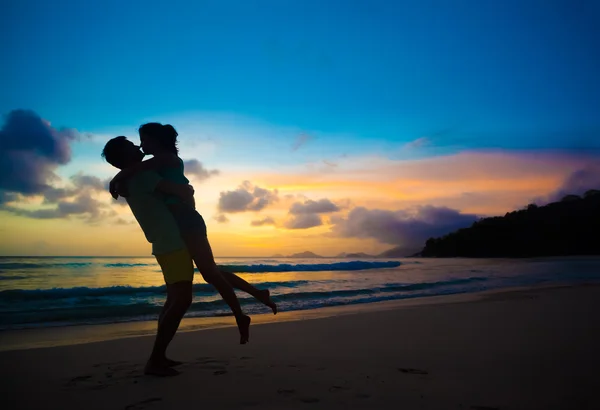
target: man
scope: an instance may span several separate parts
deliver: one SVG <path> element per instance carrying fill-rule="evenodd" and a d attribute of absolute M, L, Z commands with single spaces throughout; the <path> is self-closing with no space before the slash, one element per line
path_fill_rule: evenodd
<path fill-rule="evenodd" d="M 152 245 L 152 253 L 161 267 L 167 288 L 167 298 L 158 319 L 158 328 L 153 350 L 144 370 L 145 374 L 160 376 L 173 376 L 179 373 L 171 367 L 181 363 L 166 358 L 166 351 L 179 326 L 180 322 L 192 301 L 192 286 L 194 271 L 193 262 L 181 237 L 176 221 L 160 196 L 161 193 L 179 196 L 193 201 L 193 189 L 189 185 L 173 183 L 162 178 L 155 171 L 145 171 L 134 176 L 126 182 L 123 189 L 127 191 L 126 200 L 147 239 Z M 108 141 L 103 150 L 102 155 L 110 164 L 120 169 L 125 168 L 142 160 L 144 156 L 139 147 L 135 145 L 124 136 L 119 136 Z"/>

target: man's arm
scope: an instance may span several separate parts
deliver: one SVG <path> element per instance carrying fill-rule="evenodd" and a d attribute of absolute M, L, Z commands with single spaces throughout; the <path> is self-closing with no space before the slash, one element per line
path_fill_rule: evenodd
<path fill-rule="evenodd" d="M 109 183 L 109 190 L 113 198 L 117 199 L 120 194 L 117 185 L 126 179 L 131 177 L 137 173 L 149 170 L 157 170 L 161 168 L 167 168 L 180 166 L 177 155 L 168 153 L 164 153 L 147 160 L 138 163 L 120 171 Z"/>

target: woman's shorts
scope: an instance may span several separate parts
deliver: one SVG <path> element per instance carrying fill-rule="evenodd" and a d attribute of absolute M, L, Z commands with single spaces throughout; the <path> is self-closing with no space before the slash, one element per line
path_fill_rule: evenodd
<path fill-rule="evenodd" d="M 190 206 L 184 205 L 177 205 L 179 206 L 169 207 L 175 219 L 181 234 L 196 232 L 200 231 L 203 236 L 207 236 L 207 230 L 205 222 L 202 216 L 194 209 Z"/>

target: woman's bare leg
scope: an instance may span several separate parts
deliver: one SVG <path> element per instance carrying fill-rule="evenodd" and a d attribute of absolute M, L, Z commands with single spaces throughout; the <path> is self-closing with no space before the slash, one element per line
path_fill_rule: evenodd
<path fill-rule="evenodd" d="M 188 249 L 198 269 L 206 282 L 214 286 L 231 309 L 235 317 L 240 333 L 240 343 L 245 345 L 249 340 L 249 333 L 250 317 L 244 314 L 231 284 L 223 276 L 215 263 L 213 254 L 207 236 L 193 232 L 182 235 Z"/>
<path fill-rule="evenodd" d="M 270 297 L 270 293 L 268 289 L 262 290 L 255 287 L 240 277 L 231 272 L 226 271 L 221 269 L 220 272 L 222 276 L 226 279 L 233 288 L 241 290 L 249 294 L 254 297 L 259 301 L 272 309 L 273 314 L 277 314 L 277 306 Z"/>

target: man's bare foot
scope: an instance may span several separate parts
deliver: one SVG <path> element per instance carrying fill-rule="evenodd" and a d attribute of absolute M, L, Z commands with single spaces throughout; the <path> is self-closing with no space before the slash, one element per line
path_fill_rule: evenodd
<path fill-rule="evenodd" d="M 157 363 L 153 361 L 149 361 L 146 365 L 144 370 L 144 374 L 156 376 L 161 377 L 169 377 L 178 375 L 180 372 L 176 370 L 161 363 Z"/>
<path fill-rule="evenodd" d="M 272 309 L 274 315 L 278 314 L 277 313 L 277 306 L 273 301 L 270 296 L 270 292 L 267 288 L 267 290 L 261 290 L 259 295 L 258 298 L 259 301 Z"/>
<path fill-rule="evenodd" d="M 245 315 L 241 315 L 240 317 L 236 317 L 236 320 L 240 334 L 240 344 L 245 344 L 249 342 L 249 327 L 251 322 L 251 318 L 249 316 Z"/>

